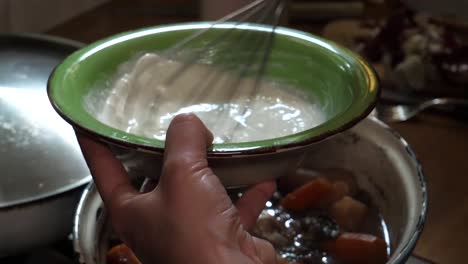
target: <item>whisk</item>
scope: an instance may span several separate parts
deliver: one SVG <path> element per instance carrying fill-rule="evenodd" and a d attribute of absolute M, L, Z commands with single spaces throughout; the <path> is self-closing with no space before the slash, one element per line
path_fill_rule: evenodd
<path fill-rule="evenodd" d="M 177 78 L 191 67 L 197 63 L 205 63 L 209 62 L 219 70 L 226 71 L 236 71 L 239 77 L 242 78 L 253 72 L 257 80 L 262 77 L 270 54 L 274 38 L 274 34 L 283 13 L 285 6 L 285 0 L 257 0 L 226 16 L 217 21 L 212 23 L 210 27 L 199 31 L 178 43 L 169 49 L 163 56 L 183 62 L 180 68 L 165 81 L 168 86 Z M 199 39 L 203 39 L 208 34 L 219 26 L 230 22 L 232 24 L 230 29 L 215 37 L 208 41 L 202 40 L 202 43 L 198 43 Z M 243 30 L 236 34 L 235 30 L 249 23 L 254 23 L 269 27 L 264 28 L 265 32 L 257 32 L 250 30 Z M 206 91 L 216 79 L 212 77 L 209 82 L 206 82 L 207 78 L 199 78 L 205 83 L 204 87 L 196 86 L 197 92 Z M 231 62 L 222 56 L 231 56 L 234 50 L 244 58 L 240 61 Z M 213 53 L 221 57 L 213 59 Z M 192 48 L 200 45 L 200 49 L 194 48 Z M 236 89 L 229 89 L 234 92 Z M 238 84 L 233 84 L 234 88 Z"/>
<path fill-rule="evenodd" d="M 190 93 L 180 107 L 188 106 L 195 102 L 203 99 L 212 92 L 215 85 L 226 81 L 223 74 L 227 73 L 237 77 L 222 85 L 228 102 L 235 98 L 242 80 L 248 77 L 253 81 L 247 98 L 253 98 L 257 93 L 259 83 L 265 73 L 272 49 L 276 29 L 280 21 L 286 5 L 285 0 L 257 0 L 216 21 L 211 23 L 205 28 L 194 33 L 163 52 L 160 56 L 180 63 L 176 70 L 163 80 L 163 86 L 169 87 L 196 65 L 210 65 L 216 71 L 207 71 L 191 84 Z M 158 104 L 160 97 L 157 93 L 153 99 L 148 112 L 151 113 Z M 245 105 L 243 112 L 247 111 L 250 105 Z M 225 118 L 219 115 L 218 120 L 222 120 Z M 248 27 L 254 24 L 261 27 Z"/>

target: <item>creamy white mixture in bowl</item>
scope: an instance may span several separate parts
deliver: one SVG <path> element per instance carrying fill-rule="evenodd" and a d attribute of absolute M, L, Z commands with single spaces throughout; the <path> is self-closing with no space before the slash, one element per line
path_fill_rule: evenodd
<path fill-rule="evenodd" d="M 214 143 L 241 143 L 279 138 L 308 130 L 325 122 L 325 114 L 315 98 L 290 86 L 278 82 L 252 78 L 243 78 L 232 72 L 223 72 L 210 65 L 194 64 L 187 64 L 180 61 L 170 60 L 155 53 L 146 53 L 121 66 L 114 80 L 110 81 L 106 89 L 96 89 L 91 91 L 84 102 L 89 113 L 105 124 L 129 133 L 164 141 L 167 129 L 172 119 L 178 114 L 195 113 L 214 134 Z M 175 81 L 170 81 L 171 76 L 176 76 Z"/>

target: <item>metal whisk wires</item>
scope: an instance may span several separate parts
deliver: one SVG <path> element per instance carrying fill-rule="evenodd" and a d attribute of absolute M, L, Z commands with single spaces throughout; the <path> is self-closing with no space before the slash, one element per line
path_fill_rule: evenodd
<path fill-rule="evenodd" d="M 183 62 L 181 66 L 171 77 L 166 80 L 166 84 L 169 85 L 177 78 L 195 64 L 210 64 L 215 67 L 220 71 L 236 72 L 241 79 L 249 75 L 259 79 L 263 74 L 270 55 L 276 28 L 279 22 L 284 9 L 284 0 L 258 0 L 213 23 L 208 27 L 194 34 L 180 42 L 168 50 L 166 54 L 169 58 Z M 196 82 L 194 89 L 198 91 L 206 91 L 216 80 L 216 76 L 204 76 L 199 80 L 205 84 L 201 86 Z M 258 30 L 242 30 L 250 24 L 258 24 L 262 26 L 262 31 Z M 220 33 L 209 36 L 211 33 L 228 28 Z M 218 74 L 212 70 L 211 75 Z M 236 89 L 230 89 L 232 92 Z"/>

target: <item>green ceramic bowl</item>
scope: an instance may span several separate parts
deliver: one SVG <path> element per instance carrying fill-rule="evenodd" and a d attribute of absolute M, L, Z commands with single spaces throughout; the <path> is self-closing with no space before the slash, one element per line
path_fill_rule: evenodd
<path fill-rule="evenodd" d="M 278 28 L 271 55 L 271 59 L 266 72 L 267 77 L 284 81 L 315 96 L 325 111 L 327 121 L 318 126 L 303 132 L 269 140 L 242 143 L 214 144 L 208 154 L 211 158 L 258 156 L 290 151 L 305 147 L 351 127 L 369 114 L 375 105 L 379 92 L 377 79 L 371 67 L 354 53 L 333 43 L 307 33 L 285 28 Z M 110 127 L 98 121 L 86 111 L 83 100 L 91 90 L 105 88 L 105 82 L 113 76 L 120 65 L 140 53 L 164 50 L 198 30 L 210 27 L 211 23 L 200 23 L 176 24 L 143 29 L 114 36 L 90 45 L 70 56 L 57 67 L 49 80 L 48 91 L 51 102 L 59 114 L 77 129 L 86 132 L 99 139 L 119 147 L 158 154 L 164 152 L 164 142 L 135 135 Z M 214 27 L 206 37 L 213 37 L 233 28 L 234 24 L 222 24 Z M 242 31 L 248 30 L 263 33 L 269 29 L 257 25 L 244 25 L 235 29 Z"/>

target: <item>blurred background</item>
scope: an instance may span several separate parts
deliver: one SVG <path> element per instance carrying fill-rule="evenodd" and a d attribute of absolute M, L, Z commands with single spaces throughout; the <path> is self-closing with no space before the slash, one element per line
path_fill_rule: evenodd
<path fill-rule="evenodd" d="M 468 10 L 467 1 L 424 1 L 412 0 L 406 1 L 388 0 L 290 0 L 287 14 L 282 24 L 294 28 L 322 35 L 346 46 L 358 52 L 373 63 L 386 88 L 383 95 L 384 99 L 411 102 L 433 97 L 448 96 L 467 97 L 467 92 L 463 87 L 468 80 L 467 52 L 464 47 L 468 25 L 463 18 L 464 10 Z M 46 33 L 64 37 L 87 43 L 119 32 L 147 26 L 184 21 L 203 20 L 214 20 L 249 2 L 249 0 L 176 0 L 170 1 L 154 0 L 0 0 L 0 32 L 25 32 Z"/>

